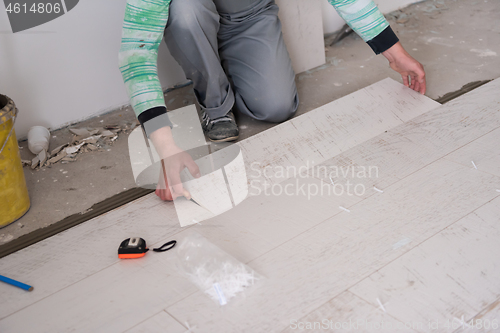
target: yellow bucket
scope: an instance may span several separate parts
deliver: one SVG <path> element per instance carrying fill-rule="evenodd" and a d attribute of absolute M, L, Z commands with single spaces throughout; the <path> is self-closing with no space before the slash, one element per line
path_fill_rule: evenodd
<path fill-rule="evenodd" d="M 17 139 L 15 134 L 14 125 L 18 110 L 12 100 L 6 96 L 0 94 L 0 228 L 5 226 L 15 221 L 24 215 L 30 207 L 30 202 L 19 151 Z"/>

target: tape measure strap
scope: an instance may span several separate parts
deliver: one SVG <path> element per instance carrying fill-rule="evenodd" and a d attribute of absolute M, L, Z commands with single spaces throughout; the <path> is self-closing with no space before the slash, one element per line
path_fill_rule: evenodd
<path fill-rule="evenodd" d="M 165 252 L 173 248 L 176 244 L 177 243 L 175 239 L 164 244 L 160 247 L 158 248 L 154 248 L 153 251 L 158 252 Z M 166 248 L 164 248 L 168 246 L 170 247 Z"/>

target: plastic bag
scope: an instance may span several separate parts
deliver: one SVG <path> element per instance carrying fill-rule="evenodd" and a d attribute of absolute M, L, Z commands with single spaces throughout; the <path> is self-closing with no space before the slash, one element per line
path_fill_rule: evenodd
<path fill-rule="evenodd" d="M 250 268 L 237 260 L 216 246 L 198 233 L 193 233 L 185 238 L 180 244 L 177 249 L 177 254 L 180 268 L 184 274 L 188 277 L 191 282 L 218 304 L 225 305 L 232 299 L 239 295 L 244 295 L 244 291 L 255 284 L 261 277 Z"/>

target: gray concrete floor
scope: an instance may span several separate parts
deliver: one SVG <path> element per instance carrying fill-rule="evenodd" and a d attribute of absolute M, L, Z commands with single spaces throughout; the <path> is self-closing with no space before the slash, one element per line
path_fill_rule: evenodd
<path fill-rule="evenodd" d="M 407 51 L 424 65 L 427 75 L 427 96 L 434 99 L 455 90 L 472 81 L 494 79 L 500 77 L 500 2 L 492 0 L 473 1 L 467 0 L 428 0 L 386 15 Z M 0 230 L 0 245 L 18 237 L 61 220 L 70 215 L 87 211 L 93 204 L 135 186 L 128 156 L 127 134 L 122 133 L 112 146 L 105 151 L 80 154 L 77 161 L 32 171 L 28 166 L 24 168 L 31 201 L 31 209 L 23 218 Z M 332 46 L 325 46 L 327 64 L 299 74 L 296 79 L 300 98 L 299 115 L 323 105 L 387 77 L 400 81 L 400 76 L 389 68 L 387 60 L 381 55 L 375 56 L 369 47 L 355 34 Z M 135 124 L 136 118 L 129 107 L 77 124 L 71 127 L 100 127 L 113 124 Z M 172 110 L 195 102 L 191 86 L 166 93 L 167 107 Z M 274 126 L 237 115 L 241 134 L 241 140 Z M 51 149 L 69 141 L 72 136 L 66 128 L 52 132 Z M 27 148 L 27 142 L 20 142 L 22 159 L 29 159 L 33 157 Z M 325 45 L 329 45 L 333 36 L 325 39 Z"/>

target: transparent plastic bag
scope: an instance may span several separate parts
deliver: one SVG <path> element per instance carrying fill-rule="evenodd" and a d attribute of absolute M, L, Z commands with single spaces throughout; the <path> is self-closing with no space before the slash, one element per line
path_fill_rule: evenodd
<path fill-rule="evenodd" d="M 245 297 L 244 292 L 254 285 L 257 281 L 262 279 L 261 275 L 256 274 L 252 269 L 237 260 L 216 246 L 198 233 L 193 233 L 182 240 L 177 249 L 178 262 L 181 270 L 189 279 L 196 286 L 218 304 L 225 305 L 237 296 Z"/>

